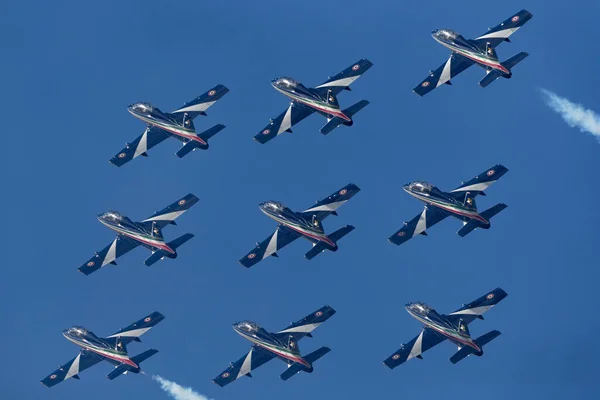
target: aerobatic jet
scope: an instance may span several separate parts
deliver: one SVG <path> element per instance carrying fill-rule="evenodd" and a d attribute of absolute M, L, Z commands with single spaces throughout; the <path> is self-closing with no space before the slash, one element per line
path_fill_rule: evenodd
<path fill-rule="evenodd" d="M 331 350 L 327 347 L 323 347 L 302 357 L 297 342 L 305 336 L 312 337 L 312 331 L 335 314 L 335 310 L 329 306 L 325 306 L 295 323 L 291 323 L 287 328 L 275 333 L 271 333 L 251 321 L 238 322 L 233 324 L 233 329 L 245 339 L 249 340 L 252 344 L 251 351 L 234 363 L 230 363 L 230 366 L 212 381 L 222 387 L 243 376 L 252 377 L 251 372 L 274 358 L 278 358 L 288 364 L 288 369 L 279 376 L 285 381 L 301 371 L 313 373 L 313 363 Z"/>
<path fill-rule="evenodd" d="M 261 211 L 278 223 L 277 230 L 262 242 L 257 244 L 255 248 L 239 261 L 245 267 L 251 267 L 269 256 L 278 257 L 277 251 L 298 238 L 302 237 L 312 242 L 313 246 L 304 256 L 309 260 L 326 250 L 337 252 L 338 247 L 337 242 L 344 236 L 351 232 L 355 227 L 348 225 L 328 235 L 324 232 L 322 221 L 331 214 L 337 215 L 336 210 L 361 190 L 355 184 L 349 184 L 341 189 L 302 212 L 295 212 L 278 201 L 266 201 L 259 205 Z"/>
<path fill-rule="evenodd" d="M 403 189 L 412 196 L 426 203 L 424 210 L 409 222 L 405 222 L 403 227 L 388 239 L 397 246 L 420 234 L 427 236 L 426 230 L 450 215 L 463 221 L 463 227 L 457 232 L 462 238 L 477 228 L 490 229 L 490 219 L 508 206 L 500 203 L 482 212 L 478 212 L 475 200 L 477 195 L 485 195 L 484 191 L 506 173 L 508 169 L 501 165 L 496 165 L 450 192 L 443 192 L 435 186 L 423 181 L 417 181 L 404 185 Z"/>
<path fill-rule="evenodd" d="M 353 126 L 353 121 L 352 117 L 370 102 L 362 100 L 345 109 L 341 110 L 336 96 L 343 90 L 350 90 L 350 85 L 372 66 L 371 62 L 366 59 L 362 59 L 314 88 L 307 88 L 301 83 L 289 77 L 281 77 L 273 80 L 271 84 L 276 90 L 292 100 L 287 110 L 271 121 L 261 132 L 254 136 L 255 140 L 264 144 L 284 132 L 292 132 L 291 127 L 315 112 L 325 117 L 328 122 L 319 130 L 322 134 L 326 135 L 340 125 Z"/>
<path fill-rule="evenodd" d="M 443 84 L 451 85 L 451 79 L 472 65 L 478 65 L 486 70 L 486 75 L 479 83 L 481 87 L 486 87 L 500 77 L 507 78 L 512 78 L 512 68 L 528 56 L 527 52 L 521 52 L 505 61 L 500 63 L 495 48 L 504 41 L 510 42 L 509 37 L 533 17 L 527 10 L 522 10 L 475 39 L 466 39 L 458 33 L 450 29 L 439 29 L 432 31 L 432 38 L 452 52 L 449 59 L 435 71 L 430 71 L 430 75 L 412 90 L 417 94 L 423 96 Z"/>
<path fill-rule="evenodd" d="M 196 133 L 193 121 L 199 115 L 206 115 L 206 110 L 230 90 L 220 84 L 174 111 L 167 113 L 148 103 L 140 102 L 128 106 L 128 111 L 135 117 L 146 123 L 147 127 L 143 134 L 127 145 L 109 161 L 119 167 L 139 156 L 147 156 L 147 151 L 171 136 L 182 142 L 183 146 L 175 153 L 180 158 L 197 149 L 207 150 L 209 146 L 208 140 L 223 129 L 224 125 L 219 124 L 201 133 Z"/>
<path fill-rule="evenodd" d="M 506 297 L 507 293 L 502 288 L 498 288 L 449 314 L 441 315 L 432 308 L 421 302 L 409 302 L 405 307 L 409 314 L 424 325 L 423 329 L 419 335 L 406 344 L 402 344 L 398 350 L 384 361 L 385 365 L 392 369 L 413 358 L 423 359 L 421 354 L 447 339 L 458 347 L 458 351 L 449 360 L 455 364 L 471 354 L 478 356 L 483 355 L 483 346 L 500 335 L 500 331 L 494 330 L 474 339 L 470 335 L 468 325 L 476 319 L 483 319 L 483 314 Z"/>
<path fill-rule="evenodd" d="M 103 225 L 118 233 L 113 242 L 97 253 L 78 269 L 83 274 L 88 275 L 108 264 L 116 265 L 116 259 L 140 245 L 152 251 L 151 256 L 145 260 L 145 265 L 150 266 L 165 257 L 173 259 L 177 257 L 176 249 L 195 236 L 191 233 L 187 233 L 170 242 L 166 243 L 161 230 L 169 224 L 176 225 L 175 219 L 197 203 L 198 199 L 195 195 L 189 194 L 160 211 L 140 222 L 135 222 L 116 211 L 108 211 L 98 215 L 98 219 Z"/>
<path fill-rule="evenodd" d="M 63 331 L 63 336 L 68 340 L 81 348 L 80 353 L 74 358 L 43 379 L 41 383 L 49 388 L 69 378 L 80 379 L 78 374 L 101 361 L 107 361 L 116 367 L 106 376 L 111 380 L 121 375 L 130 372 L 137 374 L 141 371 L 140 363 L 158 352 L 158 350 L 151 349 L 132 357 L 128 356 L 127 345 L 133 341 L 141 342 L 140 336 L 164 319 L 163 315 L 158 312 L 155 312 L 105 338 L 100 337 L 80 326 L 75 326 Z"/>

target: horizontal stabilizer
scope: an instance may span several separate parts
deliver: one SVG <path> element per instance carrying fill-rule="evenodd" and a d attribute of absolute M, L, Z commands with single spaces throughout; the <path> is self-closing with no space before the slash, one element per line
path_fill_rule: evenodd
<path fill-rule="evenodd" d="M 322 252 L 330 249 L 330 246 L 323 242 L 319 242 L 310 249 L 304 256 L 309 260 L 310 260 Z M 329 235 L 329 238 L 335 243 L 343 237 L 355 229 L 354 226 L 348 225 L 343 227 Z"/>
<path fill-rule="evenodd" d="M 172 254 L 168 253 L 163 250 L 158 250 L 154 252 L 153 251 L 152 255 L 145 260 L 145 265 L 150 266 L 159 261 L 165 257 L 172 258 L 176 258 L 178 253 Z M 195 236 L 191 233 L 187 233 L 168 243 L 167 244 L 171 249 L 175 250 L 189 240 Z"/>
<path fill-rule="evenodd" d="M 122 363 L 110 372 L 107 376 L 108 379 L 112 380 L 119 376 L 128 372 L 136 373 L 140 373 L 140 368 L 136 368 L 126 364 Z M 150 349 L 130 359 L 139 366 L 141 362 L 145 360 L 158 352 L 158 350 L 154 349 Z"/>
<path fill-rule="evenodd" d="M 511 69 L 526 58 L 529 54 L 525 52 L 521 52 L 513 56 L 501 64 L 510 70 Z"/>
<path fill-rule="evenodd" d="M 472 219 L 466 224 L 457 232 L 459 236 L 463 237 L 465 236 L 477 228 L 489 229 L 490 225 L 485 225 L 479 221 L 474 219 Z M 508 206 L 502 203 L 496 205 L 485 211 L 480 214 L 482 217 L 488 221 L 494 216 L 503 210 Z"/>
<path fill-rule="evenodd" d="M 286 380 L 290 378 L 298 373 L 302 371 L 308 372 L 312 372 L 312 370 L 307 370 L 307 368 L 301 364 L 297 363 L 293 363 L 287 370 L 283 372 L 280 376 L 282 380 Z M 311 364 L 318 360 L 331 350 L 327 347 L 321 347 L 321 348 L 311 353 L 303 358 Z"/>
<path fill-rule="evenodd" d="M 205 147 L 200 145 L 197 141 L 190 140 L 179 149 L 176 153 L 177 157 L 181 158 L 193 151 L 197 148 L 207 149 L 209 147 L 207 146 Z"/>
<path fill-rule="evenodd" d="M 454 365 L 471 354 L 479 356 L 483 355 L 483 350 L 481 352 L 477 352 L 476 350 L 469 346 L 465 346 L 462 348 L 449 359 Z M 497 337 L 501 335 L 501 332 L 495 330 L 485 334 L 474 341 L 480 349 L 484 349 L 482 347 Z"/>
<path fill-rule="evenodd" d="M 330 120 L 321 128 L 320 132 L 325 135 L 329 134 L 331 132 L 341 124 L 347 123 L 343 119 L 335 117 Z M 355 114 L 370 103 L 366 100 L 361 100 L 343 111 L 344 114 L 349 117 L 352 118 L 354 114 Z"/>
<path fill-rule="evenodd" d="M 484 88 L 486 87 L 504 74 L 498 70 L 494 69 L 490 71 L 486 74 L 486 75 L 479 83 L 480 86 Z"/>
<path fill-rule="evenodd" d="M 149 349 L 142 353 L 137 355 L 132 358 L 132 361 L 138 365 L 150 357 L 158 353 L 158 350 L 154 349 Z"/>

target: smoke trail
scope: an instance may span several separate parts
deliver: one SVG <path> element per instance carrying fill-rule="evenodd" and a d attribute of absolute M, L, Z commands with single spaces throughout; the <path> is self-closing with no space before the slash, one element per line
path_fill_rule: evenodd
<path fill-rule="evenodd" d="M 582 105 L 574 103 L 565 98 L 561 97 L 555 93 L 545 89 L 540 89 L 542 96 L 549 107 L 560 115 L 567 124 L 571 127 L 579 128 L 583 132 L 590 133 L 600 141 L 600 116 L 592 110 L 584 108 Z"/>
<path fill-rule="evenodd" d="M 184 387 L 174 382 L 165 379 L 155 374 L 152 378 L 160 384 L 162 389 L 166 392 L 173 398 L 177 400 L 209 400 L 208 398 L 196 392 L 190 387 Z"/>

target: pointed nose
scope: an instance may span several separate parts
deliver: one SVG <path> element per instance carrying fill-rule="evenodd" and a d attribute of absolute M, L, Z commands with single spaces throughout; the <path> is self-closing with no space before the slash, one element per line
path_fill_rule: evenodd
<path fill-rule="evenodd" d="M 431 35 L 434 36 L 438 31 L 438 29 L 434 29 L 433 31 L 432 29 Z"/>

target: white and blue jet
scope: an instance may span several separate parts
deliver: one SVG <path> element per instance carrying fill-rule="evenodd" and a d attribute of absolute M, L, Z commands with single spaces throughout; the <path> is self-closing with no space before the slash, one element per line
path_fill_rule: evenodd
<path fill-rule="evenodd" d="M 138 102 L 128 106 L 128 112 L 148 125 L 143 134 L 130 143 L 126 144 L 125 148 L 110 159 L 111 163 L 119 167 L 139 156 L 147 156 L 148 150 L 170 137 L 180 140 L 184 145 L 175 153 L 180 158 L 197 149 L 207 150 L 209 146 L 208 140 L 223 129 L 224 125 L 218 124 L 201 133 L 196 133 L 193 121 L 199 115 L 206 116 L 206 110 L 226 94 L 230 90 L 219 84 L 205 93 L 185 104 L 180 108 L 169 113 L 164 112 L 147 102 Z"/>
<path fill-rule="evenodd" d="M 145 317 L 105 338 L 98 337 L 92 332 L 81 326 L 74 326 L 63 331 L 63 336 L 68 340 L 81 348 L 80 353 L 73 359 L 61 366 L 41 381 L 44 386 L 51 387 L 69 378 L 80 379 L 78 374 L 102 361 L 107 361 L 116 367 L 106 376 L 111 380 L 129 372 L 137 374 L 141 372 L 140 363 L 158 352 L 158 350 L 151 349 L 132 357 L 128 355 L 127 346 L 131 341 L 141 342 L 139 337 L 164 319 L 163 315 L 158 312 L 153 312 Z"/>
<path fill-rule="evenodd" d="M 409 314 L 423 324 L 423 329 L 419 335 L 406 344 L 402 344 L 400 348 L 384 361 L 385 365 L 392 369 L 409 360 L 415 358 L 422 359 L 422 353 L 442 342 L 448 340 L 458 347 L 458 351 L 450 359 L 453 365 L 472 354 L 479 356 L 483 355 L 483 346 L 500 335 L 499 331 L 493 330 L 473 340 L 471 336 L 467 325 L 476 319 L 483 319 L 482 315 L 506 297 L 507 293 L 502 288 L 497 288 L 472 302 L 447 315 L 440 314 L 423 302 L 413 302 L 406 304 L 405 308 Z"/>
<path fill-rule="evenodd" d="M 88 275 L 109 264 L 116 265 L 116 259 L 133 249 L 141 245 L 152 252 L 149 258 L 145 260 L 145 265 L 149 266 L 166 257 L 173 259 L 177 257 L 176 249 L 195 236 L 191 233 L 187 233 L 167 243 L 164 238 L 162 232 L 163 228 L 170 224 L 177 225 L 174 220 L 198 202 L 198 198 L 192 194 L 187 195 L 165 208 L 140 222 L 136 222 L 116 211 L 108 211 L 98 215 L 98 220 L 104 225 L 117 233 L 117 237 L 107 246 L 92 257 L 78 269 L 82 274 Z"/>
<path fill-rule="evenodd" d="M 430 71 L 430 75 L 412 90 L 417 94 L 423 96 L 443 84 L 451 85 L 451 79 L 474 64 L 484 68 L 487 72 L 486 76 L 479 82 L 479 86 L 486 87 L 500 77 L 507 78 L 512 78 L 511 69 L 528 56 L 528 53 L 521 52 L 505 61 L 500 63 L 495 48 L 504 41 L 510 42 L 509 37 L 532 18 L 532 14 L 525 10 L 521 10 L 500 24 L 475 39 L 466 39 L 458 33 L 450 29 L 439 29 L 432 31 L 432 38 L 452 52 L 449 59 L 435 71 Z"/>

